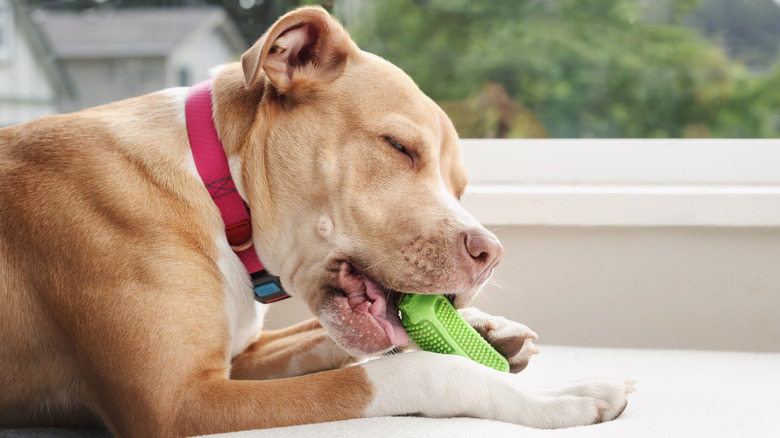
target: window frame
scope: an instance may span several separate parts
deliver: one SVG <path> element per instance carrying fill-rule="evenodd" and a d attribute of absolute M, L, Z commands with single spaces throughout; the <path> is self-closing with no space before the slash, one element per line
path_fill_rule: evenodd
<path fill-rule="evenodd" d="M 739 227 L 780 226 L 780 139 L 747 140 L 719 139 L 567 139 L 560 140 L 485 139 L 463 139 L 463 159 L 472 180 L 461 202 L 483 224 L 491 226 L 513 225 L 528 226 L 733 226 Z"/>

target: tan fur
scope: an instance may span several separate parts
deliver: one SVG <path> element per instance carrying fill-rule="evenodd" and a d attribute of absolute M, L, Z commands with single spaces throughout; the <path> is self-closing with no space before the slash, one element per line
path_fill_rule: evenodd
<path fill-rule="evenodd" d="M 306 8 L 285 16 L 236 63 L 226 67 L 215 80 L 215 122 L 228 155 L 238 165 L 237 178 L 251 210 L 256 248 L 269 271 L 279 274 L 288 291 L 306 302 L 323 325 L 302 325 L 285 331 L 263 334 L 242 354 L 230 360 L 231 337 L 216 239 L 225 231 L 218 212 L 205 189 L 186 167 L 189 145 L 180 106 L 173 105 L 167 93 L 157 93 L 72 114 L 49 117 L 0 131 L 0 286 L 0 426 L 105 424 L 116 437 L 180 436 L 361 417 L 375 394 L 361 366 L 278 380 L 240 381 L 227 378 L 263 378 L 294 374 L 305 374 L 346 364 L 353 354 L 374 354 L 336 323 L 328 303 L 341 260 L 358 264 L 380 282 L 396 290 L 456 294 L 462 302 L 470 301 L 485 279 L 476 274 L 458 236 L 474 224 L 450 214 L 445 200 L 462 195 L 466 180 L 453 127 L 442 111 L 399 69 L 357 49 L 344 30 L 321 9 Z M 302 35 L 318 37 L 316 45 L 305 47 L 314 60 L 300 65 L 285 57 L 286 46 Z M 388 144 L 388 137 L 403 142 L 412 160 Z"/>
<path fill-rule="evenodd" d="M 355 358 L 347 354 L 333 342 L 319 322 L 315 319 L 303 322 L 288 328 L 280 330 L 264 332 L 261 338 L 232 360 L 231 379 L 248 379 L 257 380 L 287 377 L 334 369 L 355 363 Z"/>

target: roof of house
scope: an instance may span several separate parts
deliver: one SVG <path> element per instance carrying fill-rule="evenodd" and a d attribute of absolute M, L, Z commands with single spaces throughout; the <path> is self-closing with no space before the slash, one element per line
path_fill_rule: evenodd
<path fill-rule="evenodd" d="M 248 46 L 223 9 L 216 7 L 200 7 L 193 8 L 117 9 L 89 10 L 81 12 L 64 12 L 40 9 L 33 14 L 33 20 L 39 25 L 54 51 L 55 55 L 60 58 L 91 58 L 151 56 L 167 56 L 181 43 L 199 32 L 208 32 L 216 30 L 222 33 L 233 50 L 240 53 Z"/>

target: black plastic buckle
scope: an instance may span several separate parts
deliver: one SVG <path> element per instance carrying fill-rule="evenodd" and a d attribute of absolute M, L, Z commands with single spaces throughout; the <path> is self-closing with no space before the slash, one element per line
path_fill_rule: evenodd
<path fill-rule="evenodd" d="M 255 300 L 263 304 L 267 304 L 282 300 L 291 297 L 284 290 L 281 284 L 279 277 L 269 274 L 265 269 L 251 274 L 252 283 L 254 288 Z"/>

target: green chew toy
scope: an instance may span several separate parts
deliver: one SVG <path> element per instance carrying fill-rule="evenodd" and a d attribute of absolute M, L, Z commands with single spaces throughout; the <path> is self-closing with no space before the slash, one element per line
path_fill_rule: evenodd
<path fill-rule="evenodd" d="M 508 372 L 510 368 L 507 360 L 499 353 L 472 327 L 465 321 L 447 298 L 443 295 L 430 295 L 406 294 L 401 299 L 398 306 L 401 313 L 401 321 L 410 338 L 423 350 L 438 353 L 459 355 L 473 360 L 481 364 L 501 371 Z"/>

